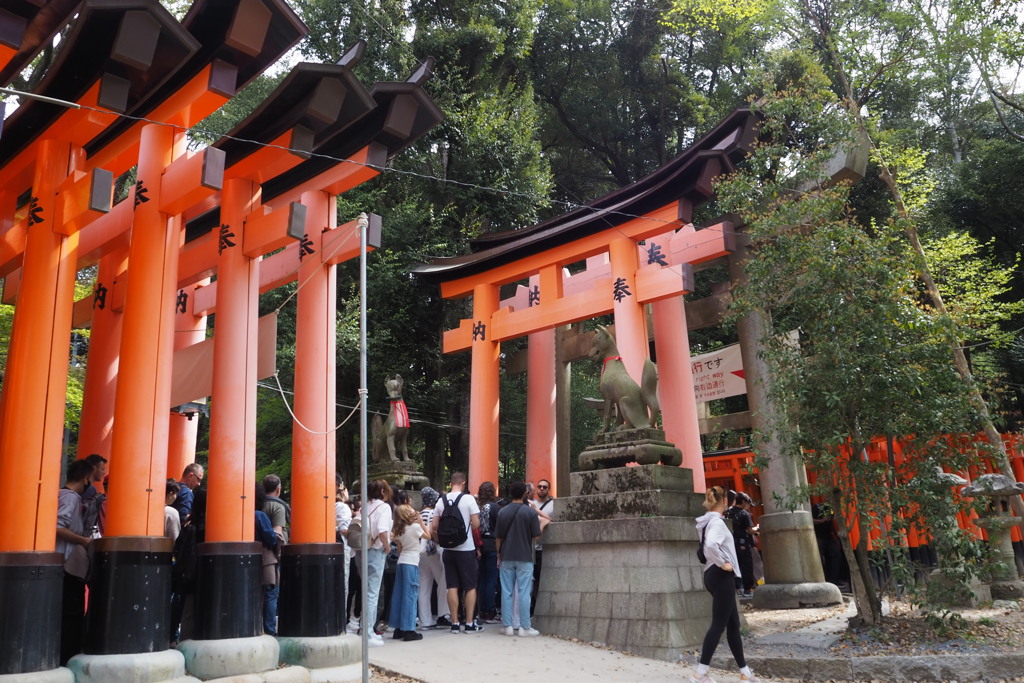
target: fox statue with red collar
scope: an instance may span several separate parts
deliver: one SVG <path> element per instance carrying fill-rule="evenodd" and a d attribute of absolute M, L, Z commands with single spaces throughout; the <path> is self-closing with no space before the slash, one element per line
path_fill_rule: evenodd
<path fill-rule="evenodd" d="M 403 381 L 400 375 L 395 374 L 394 378 L 386 378 L 385 385 L 389 398 L 390 407 L 387 417 L 378 429 L 376 418 L 372 453 L 374 461 L 409 461 L 408 447 L 407 443 L 410 425 L 410 420 L 407 408 L 402 396 Z"/>
<path fill-rule="evenodd" d="M 617 348 L 616 341 L 606 327 L 598 325 L 589 357 L 603 362 L 599 388 L 604 399 L 604 423 L 602 434 L 610 430 L 613 410 L 618 430 L 655 428 L 661 408 L 657 397 L 657 371 L 654 363 L 648 357 L 645 361 L 640 385 L 629 375 Z"/>

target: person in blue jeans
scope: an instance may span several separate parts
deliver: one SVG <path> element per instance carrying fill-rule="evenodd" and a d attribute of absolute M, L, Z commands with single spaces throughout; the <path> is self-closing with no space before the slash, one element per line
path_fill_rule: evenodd
<path fill-rule="evenodd" d="M 495 532 L 502 597 L 502 634 L 508 636 L 530 637 L 539 635 L 539 631 L 531 627 L 530 614 L 530 605 L 533 576 L 533 548 L 541 533 L 539 515 L 525 500 L 526 486 L 523 481 L 512 482 L 509 490 L 512 502 L 500 511 Z M 518 624 L 513 623 L 513 600 L 518 603 Z"/>
<path fill-rule="evenodd" d="M 391 491 L 390 485 L 383 479 L 369 481 L 367 488 L 368 501 L 365 507 L 364 525 L 367 530 L 370 547 L 365 551 L 367 563 L 367 611 L 362 614 L 362 627 L 367 634 L 368 646 L 373 647 L 384 646 L 383 638 L 373 630 L 377 620 L 378 604 L 387 553 L 390 549 L 391 531 L 393 524 L 393 511 L 390 503 Z"/>
<path fill-rule="evenodd" d="M 496 603 L 498 583 L 497 548 L 494 534 L 499 510 L 495 485 L 489 481 L 485 481 L 479 486 L 477 500 L 480 510 L 480 525 L 479 529 L 482 541 L 480 552 L 478 580 L 478 603 L 481 623 L 495 623 L 497 611 Z"/>
<path fill-rule="evenodd" d="M 284 545 L 288 540 L 288 530 L 290 526 L 290 506 L 281 499 L 283 485 L 279 475 L 269 474 L 262 480 L 265 497 L 261 509 L 269 518 L 273 531 Z M 264 571 L 269 576 L 263 580 L 263 610 L 264 634 L 277 636 L 277 621 L 278 603 L 280 592 L 280 564 L 274 563 L 271 568 Z"/>
<path fill-rule="evenodd" d="M 422 640 L 423 636 L 416 631 L 417 605 L 419 593 L 419 574 L 420 540 L 427 532 L 419 515 L 410 505 L 404 504 L 396 507 L 393 534 L 399 553 L 396 568 L 396 575 L 390 609 L 389 622 L 394 628 L 393 639 L 408 641 Z"/>

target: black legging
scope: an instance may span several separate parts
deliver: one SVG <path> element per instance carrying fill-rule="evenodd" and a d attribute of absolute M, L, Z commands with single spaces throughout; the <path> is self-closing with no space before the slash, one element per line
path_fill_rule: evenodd
<path fill-rule="evenodd" d="M 755 584 L 753 572 L 753 565 L 751 548 L 748 544 L 747 546 L 737 546 L 737 554 L 741 576 L 741 581 L 743 588 L 746 592 L 750 592 L 753 588 Z"/>
<path fill-rule="evenodd" d="M 734 574 L 714 565 L 704 572 L 704 586 L 712 596 L 712 621 L 704 639 L 699 663 L 706 665 L 710 664 L 715 650 L 720 642 L 722 631 L 726 632 L 727 640 L 736 663 L 741 668 L 746 666 L 740 631 L 740 622 L 736 600 Z"/>

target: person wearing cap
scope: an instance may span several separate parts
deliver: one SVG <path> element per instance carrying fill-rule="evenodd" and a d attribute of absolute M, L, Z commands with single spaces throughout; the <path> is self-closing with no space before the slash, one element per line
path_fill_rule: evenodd
<path fill-rule="evenodd" d="M 442 550 L 433 540 L 425 539 L 421 549 L 419 568 L 419 581 L 418 610 L 421 629 L 444 628 L 451 626 L 450 613 L 447 601 L 447 587 L 444 568 L 441 556 Z M 425 487 L 420 491 L 422 502 L 420 514 L 425 528 L 429 529 L 435 513 L 435 507 L 440 495 L 436 490 L 430 487 Z M 438 616 L 434 619 L 431 604 L 431 592 L 437 582 L 435 591 Z"/>
<path fill-rule="evenodd" d="M 726 511 L 725 518 L 732 520 L 732 531 L 734 538 L 741 578 L 737 580 L 737 591 L 740 597 L 749 598 L 755 585 L 752 551 L 754 543 L 754 535 L 759 530 L 754 524 L 750 511 L 752 504 L 752 500 L 749 495 L 743 492 L 737 492 L 732 506 Z"/>

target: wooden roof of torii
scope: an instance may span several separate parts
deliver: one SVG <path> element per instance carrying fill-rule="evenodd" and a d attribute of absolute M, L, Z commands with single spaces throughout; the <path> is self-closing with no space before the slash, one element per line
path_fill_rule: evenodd
<path fill-rule="evenodd" d="M 730 170 L 748 153 L 757 133 L 758 115 L 745 107 L 734 111 L 719 124 L 679 155 L 646 177 L 567 213 L 527 228 L 485 235 L 471 242 L 472 253 L 459 256 L 438 258 L 414 268 L 415 273 L 442 284 L 458 280 L 466 283 L 480 275 L 539 253 L 624 224 L 678 202 L 681 221 L 688 223 L 693 206 L 705 202 L 713 196 L 712 182 L 715 177 Z M 442 294 L 447 297 L 468 296 L 471 292 L 465 287 L 446 288 L 442 285 Z"/>

